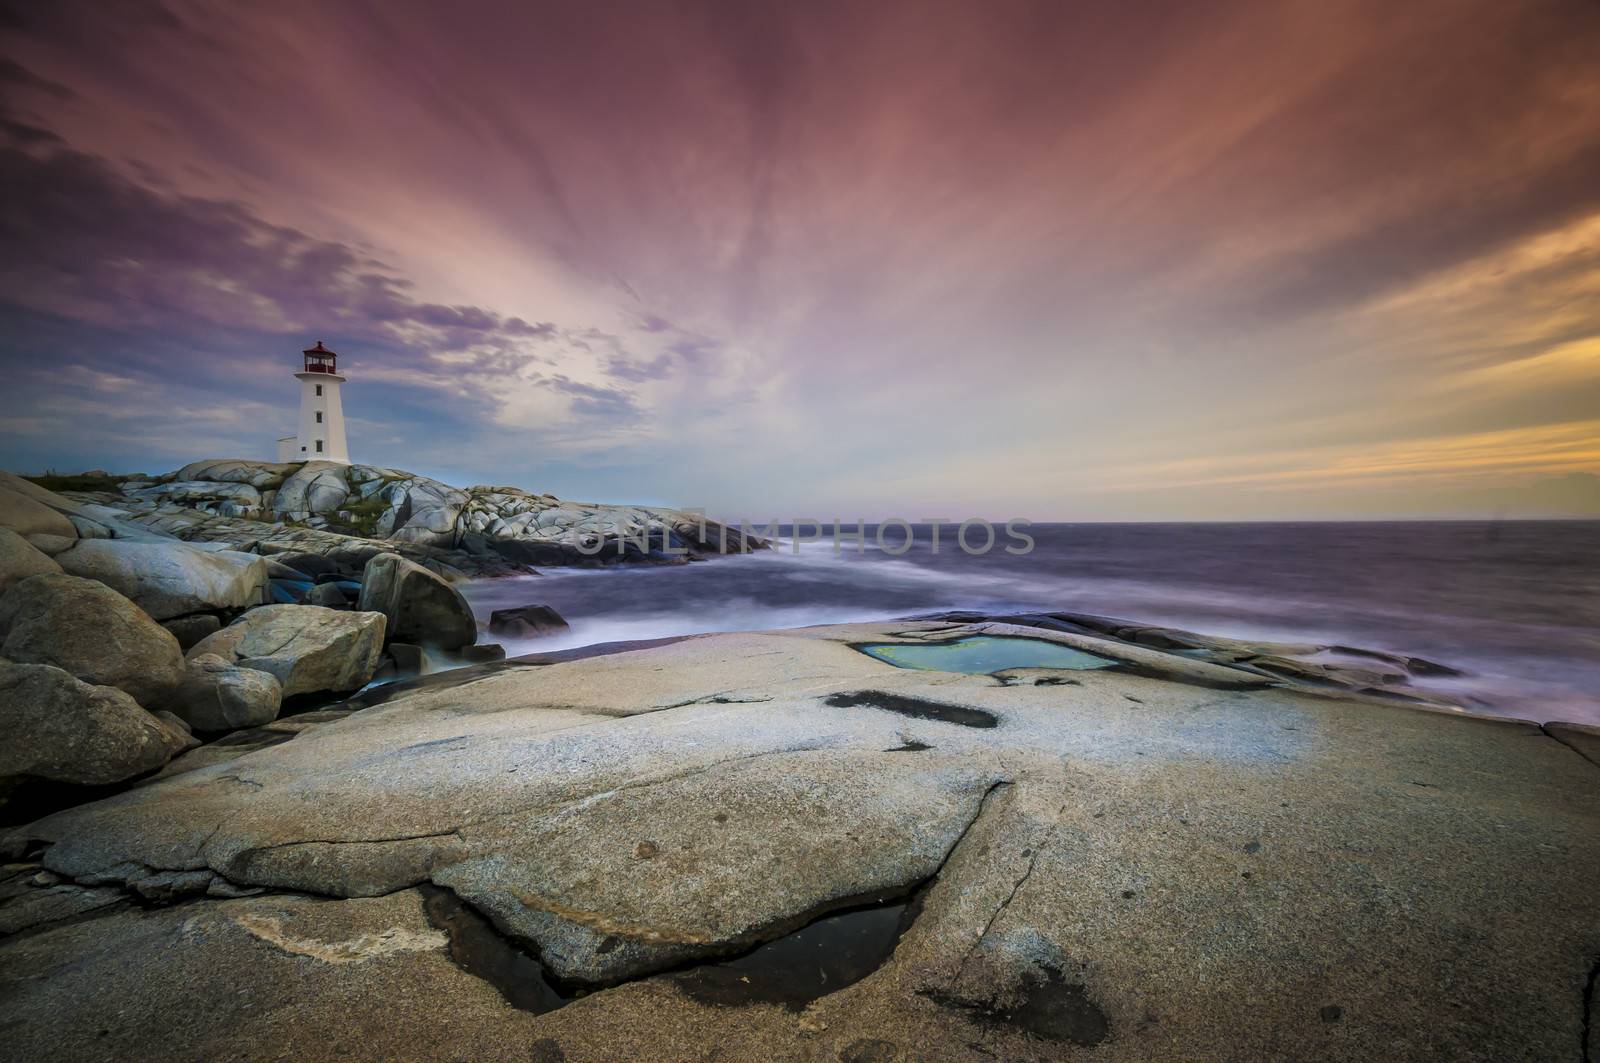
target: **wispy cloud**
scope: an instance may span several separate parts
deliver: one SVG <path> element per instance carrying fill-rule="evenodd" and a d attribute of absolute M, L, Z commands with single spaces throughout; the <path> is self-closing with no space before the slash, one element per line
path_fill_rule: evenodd
<path fill-rule="evenodd" d="M 122 448 L 164 458 L 175 447 L 269 449 L 293 402 L 285 373 L 300 345 L 326 338 L 352 369 L 349 412 L 361 424 L 395 426 L 351 441 L 370 459 L 589 495 L 652 497 L 732 509 L 853 506 L 878 514 L 955 500 L 1039 516 L 1386 514 L 1408 487 L 1456 513 L 1526 498 L 1535 480 L 1600 470 L 1580 436 L 1600 401 L 1594 363 L 1600 279 L 1599 7 L 1578 1 L 1421 0 L 1417 3 L 1072 5 L 1042 2 L 766 5 L 483 5 L 465 19 L 435 5 L 400 0 L 376 7 L 100 6 L 91 20 L 72 3 L 21 7 L 1 73 L 9 134 L 0 160 L 0 365 L 14 385 L 0 399 L 0 463 L 107 462 L 99 429 L 74 434 L 36 413 L 121 399 Z M 246 403 L 256 424 L 210 416 Z M 1544 495 L 1590 509 L 1583 489 Z M 174 409 L 193 438 L 172 439 Z"/>

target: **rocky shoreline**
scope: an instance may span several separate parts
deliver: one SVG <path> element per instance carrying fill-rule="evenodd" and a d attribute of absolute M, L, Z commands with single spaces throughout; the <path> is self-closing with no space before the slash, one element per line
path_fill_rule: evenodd
<path fill-rule="evenodd" d="M 447 579 L 394 551 L 365 560 L 355 610 L 300 604 L 222 606 L 239 584 L 213 579 L 214 611 L 243 610 L 181 652 L 173 622 L 193 615 L 172 580 L 108 583 L 71 573 L 76 549 L 28 555 L 41 530 L 23 527 L 4 538 L 3 673 L 14 737 L 47 720 L 103 718 L 61 781 L 120 782 L 121 790 L 0 834 L 0 1024 L 18 1057 L 35 1059 L 392 1058 L 901 1060 L 1231 1058 L 1571 1058 L 1596 1051 L 1595 974 L 1600 953 L 1600 730 L 1472 716 L 1422 685 L 1449 665 L 1348 647 L 1250 643 L 1080 613 L 942 614 L 895 622 L 678 638 L 480 663 L 336 698 L 429 637 L 480 652 Z M 248 571 L 246 598 L 271 592 L 270 555 L 194 551 Z M 320 707 L 255 721 L 274 683 L 278 699 L 320 697 Z M 31 735 L 13 776 L 52 770 Z M 201 720 L 222 737 L 184 752 Z M 70 637 L 94 614 L 94 644 Z"/>
<path fill-rule="evenodd" d="M 69 518 L 86 538 L 175 539 L 269 555 L 286 552 L 321 555 L 348 573 L 380 549 L 395 552 L 452 580 L 525 573 L 535 566 L 601 565 L 620 563 L 669 564 L 766 548 L 765 541 L 691 513 L 661 508 L 578 503 L 504 486 L 455 487 L 401 470 L 318 461 L 283 464 L 236 460 L 207 460 L 192 463 L 162 477 L 116 476 L 100 472 L 57 478 L 64 487 L 46 505 L 70 507 Z"/>
<path fill-rule="evenodd" d="M 201 741 L 272 723 L 286 709 L 299 713 L 368 685 L 504 657 L 501 646 L 480 642 L 479 623 L 453 582 L 475 576 L 533 572 L 529 563 L 678 563 L 729 547 L 742 552 L 766 545 L 693 515 L 668 510 L 580 505 L 506 488 L 455 488 L 394 470 L 319 462 L 287 465 L 234 461 L 193 463 L 162 478 L 115 478 L 99 472 L 63 479 L 64 493 L 0 472 L 0 719 L 13 739 L 0 757 L 0 791 L 29 787 L 99 787 L 126 782 L 154 771 Z M 492 618 L 488 629 L 523 637 L 564 624 L 553 612 L 532 606 Z"/>

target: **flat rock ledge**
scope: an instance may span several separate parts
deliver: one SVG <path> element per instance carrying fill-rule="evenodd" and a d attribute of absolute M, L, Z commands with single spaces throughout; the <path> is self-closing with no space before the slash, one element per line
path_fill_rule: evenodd
<path fill-rule="evenodd" d="M 406 684 L 297 724 L 290 717 L 238 738 L 238 756 L 207 746 L 173 762 L 159 780 L 8 832 L 0 906 L 0 1028 L 16 1058 L 705 1059 L 841 1060 L 1594 1058 L 1594 985 L 1600 946 L 1600 775 L 1589 734 L 1467 714 L 1350 672 L 1307 674 L 1291 646 L 1275 654 L 1065 614 L 1001 619 L 953 613 L 937 619 L 697 637 L 602 656 L 501 662 Z M 1113 666 L 971 675 L 895 668 L 860 651 L 865 644 L 940 644 L 974 635 L 1037 638 L 1108 658 Z M 808 969 L 860 944 L 837 936 L 805 953 L 786 944 L 882 909 L 899 913 L 881 957 L 796 999 L 766 993 L 770 965 Z M 1372 673 L 1424 675 L 1429 665 L 1371 659 Z"/>

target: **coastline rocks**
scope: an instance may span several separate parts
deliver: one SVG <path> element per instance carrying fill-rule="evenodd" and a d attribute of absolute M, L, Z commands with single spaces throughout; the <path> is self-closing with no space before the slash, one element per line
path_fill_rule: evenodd
<path fill-rule="evenodd" d="M 116 687 L 146 706 L 160 703 L 183 679 L 183 657 L 177 639 L 126 598 L 101 583 L 69 575 L 50 574 L 31 577 L 15 585 L 0 602 L 1 655 L 18 662 L 53 665 L 92 685 Z"/>
<path fill-rule="evenodd" d="M 202 653 L 188 660 L 184 679 L 165 706 L 191 728 L 202 731 L 221 731 L 260 726 L 277 718 L 282 698 L 282 686 L 276 676 L 258 668 L 235 666 L 214 653 Z"/>
<path fill-rule="evenodd" d="M 173 504 L 192 506 L 203 511 L 214 512 L 228 516 L 258 516 L 262 508 L 262 494 L 248 483 L 223 482 L 203 480 L 180 480 L 157 484 L 126 492 L 130 498 L 159 505 Z"/>
<path fill-rule="evenodd" d="M 271 560 L 291 571 L 299 573 L 303 578 L 313 579 L 326 574 L 336 574 L 340 572 L 340 566 L 322 554 L 310 553 L 291 549 L 273 553 Z"/>
<path fill-rule="evenodd" d="M 351 603 L 350 593 L 342 582 L 324 582 L 311 587 L 305 594 L 305 601 L 309 604 L 338 609 L 349 608 Z"/>
<path fill-rule="evenodd" d="M 25 536 L 27 542 L 41 552 L 52 558 L 63 551 L 69 549 L 77 543 L 77 538 L 58 535 L 36 533 Z"/>
<path fill-rule="evenodd" d="M 426 649 L 413 644 L 397 641 L 389 644 L 386 651 L 389 669 L 388 678 L 395 680 L 411 679 L 437 670 L 436 664 L 431 659 Z"/>
<path fill-rule="evenodd" d="M 212 653 L 227 662 L 269 673 L 281 683 L 283 697 L 322 691 L 343 692 L 358 689 L 371 679 L 383 647 L 386 623 L 383 613 L 339 611 L 311 605 L 270 605 L 248 611 L 231 625 L 202 640 L 188 652 L 191 661 Z"/>
<path fill-rule="evenodd" d="M 345 466 L 334 463 L 313 461 L 305 464 L 280 484 L 273 502 L 273 512 L 281 520 L 305 520 L 316 514 L 326 513 L 337 509 L 349 496 L 349 486 L 345 476 Z"/>
<path fill-rule="evenodd" d="M 180 647 L 185 653 L 203 639 L 220 629 L 222 625 L 219 617 L 207 612 L 160 621 L 161 625 L 174 635 Z"/>
<path fill-rule="evenodd" d="M 210 610 L 247 608 L 264 602 L 268 581 L 265 561 L 258 556 L 225 550 L 205 550 L 180 542 L 133 542 L 114 540 L 80 541 L 76 546 L 55 556 L 55 560 L 70 574 L 98 580 L 127 596 L 158 621 Z"/>
<path fill-rule="evenodd" d="M 0 743 L 0 778 L 36 778 L 85 785 L 100 785 L 118 782 L 157 768 L 190 745 L 189 737 L 145 711 L 127 694 L 115 688 L 84 683 L 54 665 L 0 662 L 0 731 L 7 739 Z"/>
<path fill-rule="evenodd" d="M 0 595 L 4 594 L 11 586 L 32 576 L 47 574 L 57 574 L 62 571 L 59 565 L 49 556 L 37 548 L 21 535 L 8 528 L 0 527 Z"/>
<path fill-rule="evenodd" d="M 552 634 L 569 628 L 568 623 L 551 607 L 539 603 L 521 607 L 493 610 L 487 629 L 493 634 L 511 637 L 530 638 Z"/>
<path fill-rule="evenodd" d="M 124 887 L 151 899 L 275 890 L 246 902 L 192 897 L 182 909 L 122 909 L 88 921 L 62 921 L 1 942 L 0 1029 L 23 1058 L 167 1058 L 346 1054 L 350 1059 L 406 1057 L 448 1026 L 447 1056 L 524 1059 L 541 1041 L 583 1058 L 701 1059 L 720 1046 L 730 1058 L 847 1059 L 978 1059 L 1251 1059 L 1572 1058 L 1584 1035 L 1600 908 L 1600 770 L 1531 723 L 1443 714 L 1275 679 L 1221 691 L 1180 662 L 1157 670 L 1153 647 L 1119 642 L 1118 666 L 1016 670 L 1008 677 L 895 667 L 862 651 L 873 644 L 936 645 L 982 635 L 1058 641 L 1047 629 L 991 622 L 903 621 L 710 636 L 419 681 L 281 741 L 296 716 L 191 755 L 195 769 L 0 835 L 0 851 L 37 860 L 38 889 Z M 197 984 L 230 1011 L 206 1016 L 203 1048 L 192 1048 Z M 814 961 L 845 950 L 864 954 L 863 969 L 840 979 Z M 804 978 L 804 998 L 770 995 Z M 494 1043 L 467 1043 L 497 1023 Z"/>
<path fill-rule="evenodd" d="M 42 534 L 77 538 L 78 530 L 69 518 L 42 500 L 39 495 L 49 493 L 26 481 L 7 472 L 0 472 L 0 525 L 22 535 Z"/>
<path fill-rule="evenodd" d="M 446 563 L 484 575 L 498 575 L 530 563 L 596 565 L 622 562 L 683 563 L 694 553 L 741 552 L 766 547 L 766 543 L 692 514 L 668 509 L 567 501 L 507 486 L 456 487 L 396 469 L 325 462 L 281 465 L 233 461 L 201 461 L 159 478 L 124 481 L 120 486 L 122 510 L 103 505 L 107 492 L 74 492 L 79 514 L 93 517 L 118 538 L 134 538 L 133 523 L 185 538 L 252 539 L 258 544 L 316 532 L 388 541 L 410 559 L 425 560 L 428 550 L 466 557 Z"/>
<path fill-rule="evenodd" d="M 389 488 L 389 499 L 394 507 L 394 528 L 388 533 L 392 539 L 428 545 L 453 545 L 457 522 L 470 497 L 468 493 L 438 482 L 421 478 L 415 478 Z"/>
<path fill-rule="evenodd" d="M 358 609 L 382 612 L 388 619 L 388 638 L 427 646 L 449 651 L 473 644 L 477 636 L 476 622 L 470 607 L 460 592 L 443 579 L 426 569 L 395 554 L 380 554 L 368 561 L 364 571 Z"/>
<path fill-rule="evenodd" d="M 462 662 L 468 665 L 472 665 L 504 661 L 506 657 L 506 651 L 502 645 L 494 643 L 480 643 L 462 647 L 451 654 L 454 661 Z"/>
<path fill-rule="evenodd" d="M 194 462 L 186 465 L 175 473 L 172 478 L 177 481 L 215 481 L 246 484 L 257 489 L 269 489 L 278 487 L 285 479 L 301 467 L 299 463 L 273 463 L 239 460 L 217 460 L 213 459 Z"/>

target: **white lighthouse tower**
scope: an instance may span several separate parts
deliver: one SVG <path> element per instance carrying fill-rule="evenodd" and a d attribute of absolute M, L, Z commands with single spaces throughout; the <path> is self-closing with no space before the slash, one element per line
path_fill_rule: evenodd
<path fill-rule="evenodd" d="M 279 438 L 277 460 L 283 462 L 319 460 L 350 464 L 339 387 L 347 380 L 336 371 L 336 355 L 319 340 L 313 348 L 305 350 L 303 371 L 294 374 L 301 384 L 298 435 Z"/>

